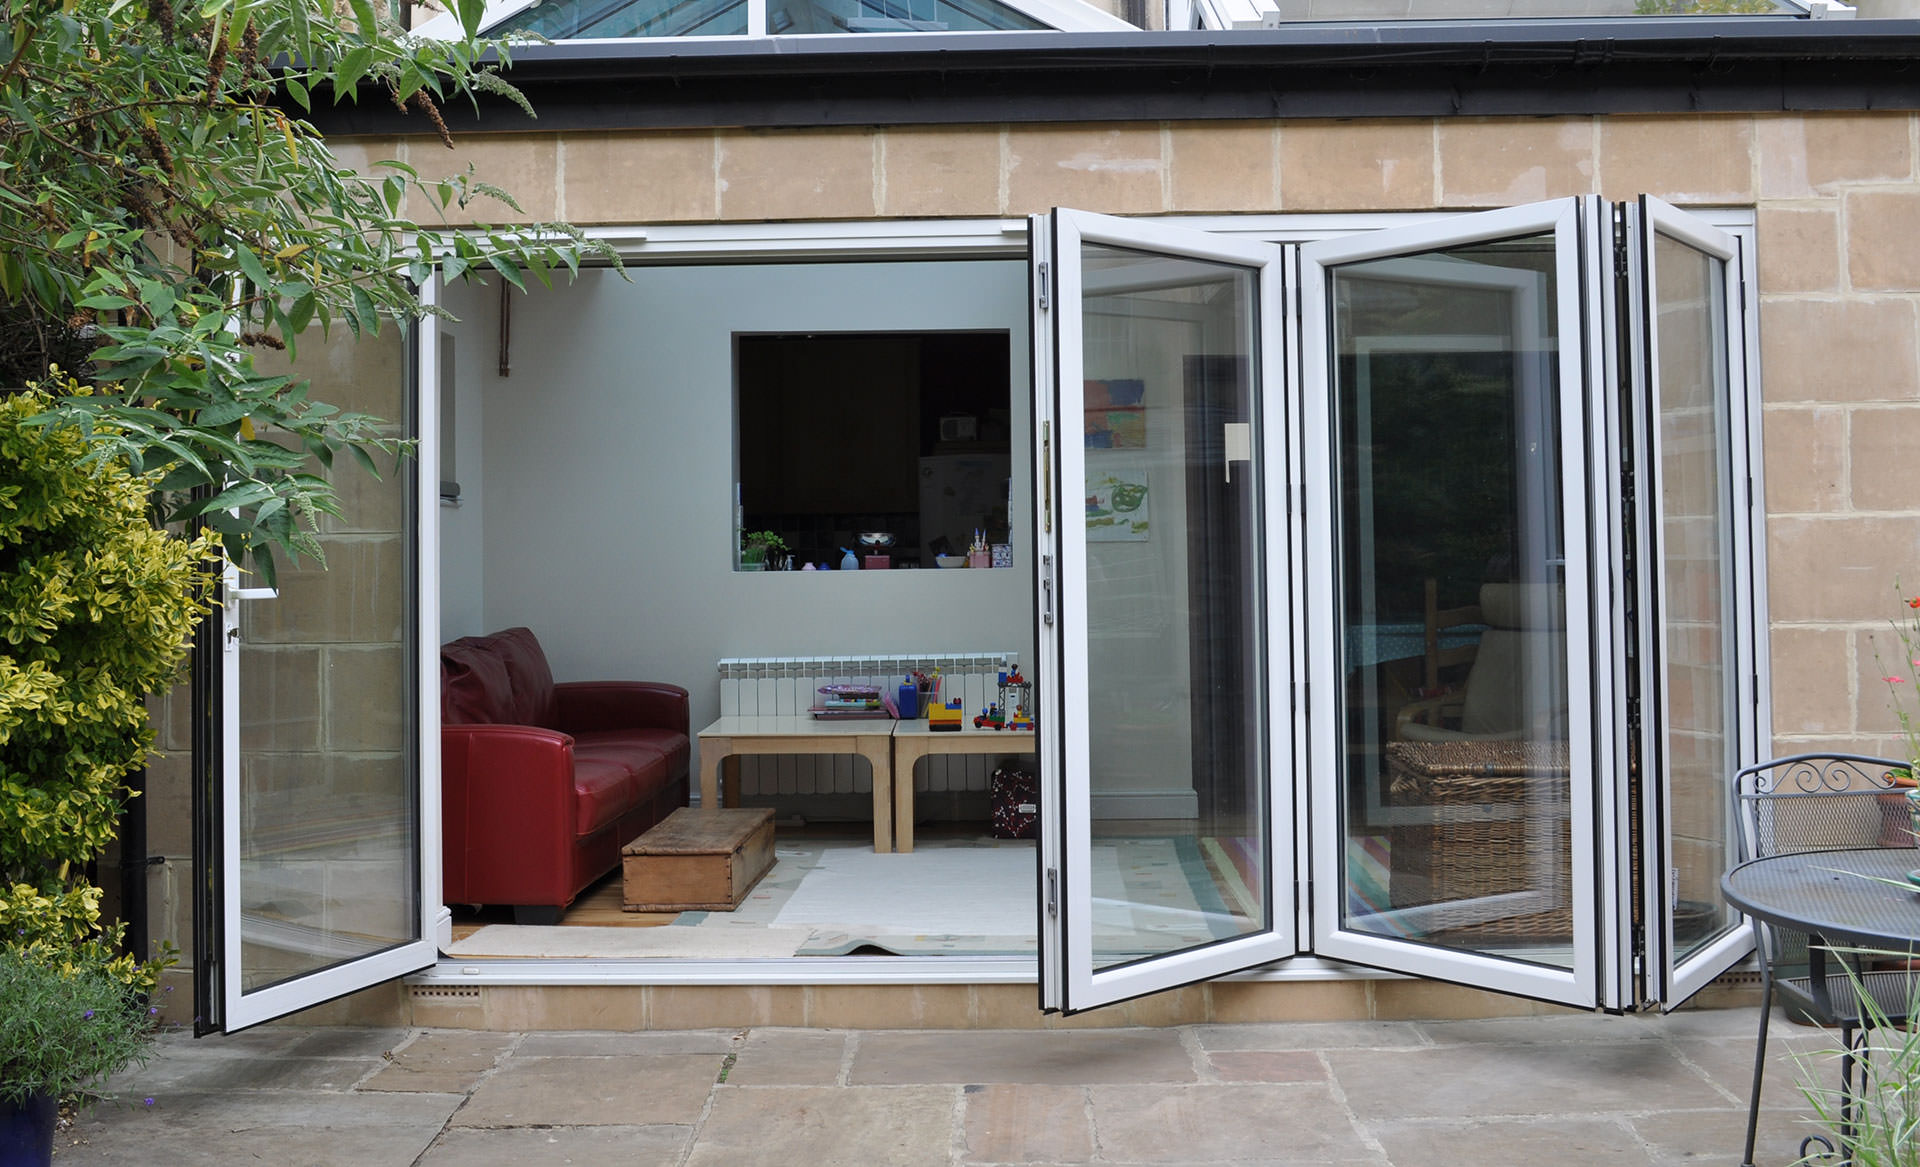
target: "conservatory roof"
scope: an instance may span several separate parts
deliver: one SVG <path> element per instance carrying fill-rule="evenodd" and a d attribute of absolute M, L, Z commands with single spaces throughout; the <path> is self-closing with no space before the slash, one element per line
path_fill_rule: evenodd
<path fill-rule="evenodd" d="M 480 25 L 488 37 L 528 32 L 553 41 L 865 33 L 923 33 L 1014 31 L 1137 31 L 1134 26 L 1081 0 L 490 0 Z M 442 14 L 415 30 L 428 38 L 458 36 L 459 25 L 453 16 Z"/>

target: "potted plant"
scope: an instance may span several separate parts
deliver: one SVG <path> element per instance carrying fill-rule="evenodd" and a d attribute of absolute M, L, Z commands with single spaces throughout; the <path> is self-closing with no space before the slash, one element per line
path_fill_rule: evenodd
<path fill-rule="evenodd" d="M 1911 846 L 1920 835 L 1920 727 L 1909 704 L 1914 687 L 1903 673 L 1910 665 L 1920 679 L 1920 596 L 1905 597 L 1896 579 L 1895 595 L 1906 612 L 1902 619 L 1890 622 L 1901 652 L 1891 671 L 1876 642 L 1873 649 L 1875 661 L 1889 690 L 1889 702 L 1905 739 L 1904 754 L 1909 766 L 1886 775 L 1894 788 L 1878 796 L 1883 822 L 1881 846 Z"/>
<path fill-rule="evenodd" d="M 1852 1051 L 1857 1078 L 1852 1086 L 1831 1087 L 1831 1062 L 1850 1051 L 1834 1049 L 1796 1056 L 1802 1068 L 1801 1091 L 1816 1112 L 1811 1124 L 1817 1131 L 1801 1143 L 1805 1162 L 1830 1159 L 1860 1167 L 1920 1167 L 1920 1032 L 1911 1025 L 1892 1022 L 1887 1008 L 1855 980 L 1851 989 L 1859 1001 L 1865 1035 L 1861 1047 Z M 1916 985 L 1905 1008 L 1908 1019 L 1920 1014 L 1920 985 Z M 1906 954 L 1850 951 L 1858 958 L 1889 957 L 1904 959 Z M 1825 1145 L 1826 1155 L 1807 1155 L 1813 1142 Z M 1856 975 L 1848 964 L 1849 978 Z"/>
<path fill-rule="evenodd" d="M 748 571 L 764 571 L 769 557 L 784 554 L 788 549 L 782 537 L 773 530 L 745 532 L 742 538 L 742 546 L 740 554 L 741 569 Z"/>
<path fill-rule="evenodd" d="M 49 1164 L 58 1105 L 62 1098 L 94 1089 L 104 1078 L 145 1061 L 150 1055 L 158 1010 L 147 1003 L 146 995 L 107 964 L 81 957 L 63 966 L 19 949 L 0 949 L 0 1166 Z"/>

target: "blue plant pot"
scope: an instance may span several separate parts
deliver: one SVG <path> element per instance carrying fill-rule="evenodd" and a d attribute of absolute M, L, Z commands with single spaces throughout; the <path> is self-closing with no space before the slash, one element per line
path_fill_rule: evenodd
<path fill-rule="evenodd" d="M 0 1167 L 49 1167 L 52 1159 L 53 1140 L 57 1114 L 57 1098 L 52 1095 L 36 1095 L 17 1105 L 0 1102 Z"/>

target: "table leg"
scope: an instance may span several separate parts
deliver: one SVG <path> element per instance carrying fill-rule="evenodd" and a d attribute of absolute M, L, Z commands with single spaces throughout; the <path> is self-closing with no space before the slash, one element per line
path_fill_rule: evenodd
<path fill-rule="evenodd" d="M 720 739 L 703 739 L 700 743 L 700 800 L 703 807 L 712 808 L 720 806 L 720 772 L 725 759 L 731 752 L 731 744 Z"/>
<path fill-rule="evenodd" d="M 894 808 L 890 737 L 877 737 L 869 740 L 863 739 L 858 746 L 858 754 L 870 761 L 874 824 L 874 850 L 878 853 L 892 852 L 895 848 L 893 830 Z"/>
<path fill-rule="evenodd" d="M 895 829 L 895 850 L 905 853 L 913 851 L 914 827 L 914 771 L 917 760 L 923 755 L 917 746 L 896 738 L 893 765 Z"/>

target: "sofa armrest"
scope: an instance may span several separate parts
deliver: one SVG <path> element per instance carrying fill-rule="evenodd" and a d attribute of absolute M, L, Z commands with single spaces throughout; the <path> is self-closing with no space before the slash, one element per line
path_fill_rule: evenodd
<path fill-rule="evenodd" d="M 689 735 L 689 693 L 682 687 L 658 682 L 590 681 L 560 683 L 555 686 L 557 702 L 557 727 L 568 734 L 640 728 L 670 730 L 683 735 Z"/>
<path fill-rule="evenodd" d="M 442 727 L 443 861 L 446 899 L 451 902 L 564 905 L 573 892 L 568 885 L 576 819 L 573 738 L 553 730 L 520 725 L 460 725 Z"/>

